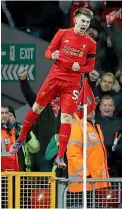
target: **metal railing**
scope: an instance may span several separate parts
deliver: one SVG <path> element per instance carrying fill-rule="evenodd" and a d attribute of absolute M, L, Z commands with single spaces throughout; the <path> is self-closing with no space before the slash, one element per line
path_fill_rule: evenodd
<path fill-rule="evenodd" d="M 84 180 L 80 178 L 74 179 L 56 178 L 55 173 L 49 172 L 50 173 L 42 172 L 44 173 L 38 172 L 5 172 L 1 174 L 1 208 L 57 208 L 78 209 L 83 208 L 83 192 L 70 192 L 69 187 L 70 183 L 75 182 L 82 184 Z M 87 208 L 117 208 L 122 202 L 122 178 L 97 179 L 93 179 L 89 178 L 86 183 L 90 183 L 92 186 L 90 191 L 87 191 Z M 109 182 L 109 187 L 107 188 L 95 189 L 95 184 L 99 183 L 99 182 L 103 183 L 104 182 Z M 57 187 L 55 186 L 57 182 Z"/>
<path fill-rule="evenodd" d="M 5 172 L 1 174 L 1 208 L 55 208 L 55 193 L 56 187 L 54 177 L 55 179 L 55 173 L 49 172 L 35 172 L 9 172 Z"/>
<path fill-rule="evenodd" d="M 13 189 L 12 186 L 12 176 L 6 176 L 6 174 L 4 173 L 2 173 L 1 180 L 1 202 L 2 208 L 12 208 L 12 201 L 11 201 L 13 197 L 12 190 Z"/>
<path fill-rule="evenodd" d="M 122 202 L 122 178 L 118 178 L 100 179 L 93 179 L 89 178 L 88 180 L 87 178 L 87 183 L 91 183 L 92 185 L 92 189 L 91 191 L 87 191 L 87 208 L 118 208 L 118 207 Z M 72 179 L 74 180 L 68 179 L 60 179 L 58 185 L 58 191 L 61 191 L 62 193 L 62 201 L 59 197 L 58 202 L 58 208 L 77 209 L 83 208 L 83 192 L 69 192 L 68 189 L 70 183 L 75 182 L 83 183 L 83 180 L 81 179 Z M 99 182 L 107 182 L 111 183 L 111 187 L 105 188 L 103 188 L 95 190 L 95 184 Z"/>

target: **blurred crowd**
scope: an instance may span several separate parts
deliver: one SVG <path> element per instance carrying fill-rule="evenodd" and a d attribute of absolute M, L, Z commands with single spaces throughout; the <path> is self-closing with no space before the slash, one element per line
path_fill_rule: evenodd
<path fill-rule="evenodd" d="M 97 52 L 94 70 L 86 75 L 88 79 L 96 99 L 97 105 L 95 112 L 95 122 L 100 125 L 104 138 L 104 143 L 107 153 L 107 160 L 110 177 L 122 177 L 122 32 L 116 17 L 113 22 L 109 21 L 107 22 L 101 18 L 105 8 L 121 8 L 121 15 L 120 19 L 122 25 L 122 10 L 120 2 L 104 2 L 104 4 L 98 2 L 85 5 L 93 10 L 95 16 L 91 23 L 87 32 L 97 43 Z M 1 140 L 2 146 L 2 163 L 1 165 L 2 171 L 34 171 L 38 172 L 40 171 L 45 172 L 55 170 L 53 164 L 58 148 L 59 143 L 58 140 L 58 136 L 60 124 L 60 98 L 55 98 L 45 109 L 28 135 L 26 141 L 20 150 L 17 155 L 10 156 L 9 149 L 12 143 L 17 139 L 22 127 L 22 124 L 18 123 L 14 109 L 6 104 L 2 104 L 1 109 L 1 132 L 2 136 Z M 71 22 L 71 13 L 74 7 L 80 7 L 82 2 L 71 2 L 67 3 L 62 1 L 48 2 L 36 1 L 38 2 L 14 1 L 2 1 L 2 22 L 32 35 L 39 37 L 47 41 L 50 41 L 59 28 L 65 28 L 70 26 Z M 18 74 L 19 77 L 20 89 L 30 107 L 32 106 L 36 98 L 36 94 L 31 87 L 27 78 L 27 71 Z M 59 169 L 56 171 L 58 177 L 67 177 L 67 169 Z M 65 159 L 67 163 L 67 158 L 65 155 Z M 84 1 L 81 5 L 84 6 Z M 118 141 L 115 140 L 117 136 Z"/>

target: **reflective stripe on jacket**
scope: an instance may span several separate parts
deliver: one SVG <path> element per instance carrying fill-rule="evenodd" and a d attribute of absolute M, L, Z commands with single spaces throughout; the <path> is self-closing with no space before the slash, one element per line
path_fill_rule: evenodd
<path fill-rule="evenodd" d="M 13 145 L 11 144 L 14 144 L 16 139 L 15 138 L 15 130 L 14 128 L 9 131 L 9 132 L 5 129 L 1 129 L 1 170 L 4 171 L 8 170 L 9 171 L 18 171 L 20 170 L 18 161 L 18 157 L 17 154 L 12 155 L 9 151 L 11 146 Z"/>
<path fill-rule="evenodd" d="M 87 145 L 87 176 L 89 176 L 93 178 L 107 178 L 109 177 L 107 165 L 107 160 L 106 151 L 103 142 L 103 135 L 102 133 L 99 125 L 97 125 L 97 131 L 96 128 L 89 122 L 87 122 L 87 137 L 86 141 Z M 80 120 L 76 114 L 75 117 L 73 124 L 72 122 L 71 134 L 67 147 L 68 168 L 68 170 L 69 178 L 73 180 L 73 178 L 82 178 L 83 176 L 83 120 Z M 69 184 L 69 191 L 72 192 L 79 192 L 83 190 L 83 184 L 81 183 L 73 183 Z M 102 183 L 96 183 L 95 185 L 95 189 L 97 189 L 110 186 L 111 185 L 105 182 L 104 182 Z M 87 183 L 87 190 L 92 190 L 92 185 L 91 183 Z"/>

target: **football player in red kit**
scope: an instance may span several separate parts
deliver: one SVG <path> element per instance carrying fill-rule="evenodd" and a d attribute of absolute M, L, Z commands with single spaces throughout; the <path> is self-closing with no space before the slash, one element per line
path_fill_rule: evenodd
<path fill-rule="evenodd" d="M 80 80 L 82 73 L 89 72 L 93 70 L 94 66 L 96 50 L 96 43 L 86 32 L 90 24 L 90 20 L 92 19 L 93 15 L 92 11 L 86 8 L 80 8 L 75 11 L 74 17 L 74 21 L 75 25 L 74 28 L 66 29 L 61 29 L 57 32 L 45 53 L 45 58 L 56 60 L 52 67 L 47 77 L 39 91 L 35 102 L 32 108 L 28 112 L 24 121 L 22 131 L 20 135 L 15 144 L 11 147 L 10 152 L 14 154 L 19 150 L 25 140 L 28 133 L 40 114 L 51 100 L 55 98 L 59 93 L 61 102 L 61 123 L 59 135 L 59 150 L 57 156 L 55 160 L 55 164 L 60 167 L 64 167 L 66 166 L 63 159 L 64 153 L 66 149 L 71 129 L 72 116 L 75 110 L 76 105 L 76 101 L 80 88 Z"/>

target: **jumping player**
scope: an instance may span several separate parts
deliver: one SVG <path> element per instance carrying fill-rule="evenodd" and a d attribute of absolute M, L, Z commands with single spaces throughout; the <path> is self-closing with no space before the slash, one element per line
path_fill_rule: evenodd
<path fill-rule="evenodd" d="M 24 142 L 28 133 L 40 114 L 51 100 L 59 94 L 61 99 L 61 123 L 59 135 L 59 150 L 57 156 L 55 160 L 55 164 L 59 167 L 64 167 L 66 166 L 63 159 L 64 154 L 68 141 L 70 135 L 72 116 L 75 110 L 76 105 L 76 101 L 80 88 L 80 80 L 82 73 L 89 72 L 93 70 L 94 66 L 96 50 L 96 43 L 86 32 L 90 24 L 91 20 L 93 16 L 93 12 L 86 8 L 80 8 L 75 11 L 74 16 L 74 21 L 75 25 L 74 28 L 66 29 L 60 29 L 54 37 L 48 48 L 45 53 L 45 58 L 56 60 L 51 69 L 47 77 L 39 91 L 35 102 L 32 108 L 27 114 L 23 124 L 23 128 L 21 133 L 15 144 L 11 147 L 10 152 L 13 154 L 17 152 Z"/>

